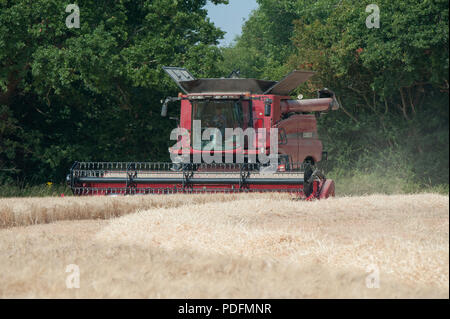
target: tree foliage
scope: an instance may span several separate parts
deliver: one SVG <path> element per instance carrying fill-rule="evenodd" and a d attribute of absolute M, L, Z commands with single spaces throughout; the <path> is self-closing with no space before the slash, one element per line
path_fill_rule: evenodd
<path fill-rule="evenodd" d="M 65 22 L 68 14 L 64 11 L 69 2 L 60 0 L 0 0 L 0 179 L 13 179 L 35 183 L 51 180 L 60 181 L 74 160 L 100 161 L 129 160 L 141 161 L 168 159 L 169 131 L 176 124 L 159 117 L 160 101 L 166 95 L 177 94 L 177 90 L 160 68 L 164 65 L 185 66 L 199 76 L 217 76 L 216 62 L 221 55 L 217 45 L 223 34 L 207 17 L 206 0 L 123 0 L 117 1 L 95 0 L 81 0 L 77 2 L 80 9 L 80 28 L 67 28 Z M 215 0 L 215 4 L 228 1 Z"/>
<path fill-rule="evenodd" d="M 287 0 L 259 0 L 260 8 L 254 12 L 244 26 L 243 33 L 233 47 L 225 48 L 223 67 L 230 69 L 235 62 L 247 76 L 266 77 L 277 80 L 292 69 L 316 70 L 317 74 L 311 82 L 302 86 L 299 91 L 313 98 L 319 88 L 328 87 L 335 91 L 342 106 L 340 110 L 321 117 L 320 124 L 321 136 L 330 154 L 329 168 L 350 173 L 354 170 L 381 171 L 386 176 L 392 173 L 408 179 L 430 183 L 446 183 L 448 179 L 448 74 L 449 70 L 448 33 L 448 2 L 443 0 L 427 1 L 419 0 L 377 1 L 380 11 L 380 28 L 366 28 L 366 19 L 372 12 L 366 12 L 366 6 L 372 1 L 342 0 L 291 1 Z"/>

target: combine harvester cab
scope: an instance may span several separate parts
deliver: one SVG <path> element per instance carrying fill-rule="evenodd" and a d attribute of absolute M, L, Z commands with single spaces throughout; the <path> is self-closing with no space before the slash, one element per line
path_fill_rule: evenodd
<path fill-rule="evenodd" d="M 163 67 L 183 92 L 176 97 L 165 98 L 160 115 L 167 116 L 169 102 L 181 102 L 180 116 L 176 119 L 178 123 L 177 143 L 169 149 L 172 163 L 128 162 L 75 162 L 66 179 L 75 195 L 157 194 L 187 193 L 286 192 L 294 194 L 303 199 L 323 199 L 335 195 L 334 182 L 328 179 L 316 168 L 316 164 L 328 157 L 317 135 L 316 115 L 340 108 L 334 93 L 327 89 L 320 90 L 316 99 L 293 99 L 288 95 L 302 83 L 308 80 L 315 73 L 310 71 L 293 71 L 279 82 L 232 77 L 216 79 L 195 79 L 185 68 Z"/>

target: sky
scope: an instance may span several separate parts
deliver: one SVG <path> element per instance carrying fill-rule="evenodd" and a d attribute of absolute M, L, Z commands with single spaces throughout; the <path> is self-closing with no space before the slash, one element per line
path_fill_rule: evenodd
<path fill-rule="evenodd" d="M 256 0 L 229 0 L 229 5 L 214 5 L 210 2 L 205 6 L 208 11 L 208 15 L 213 23 L 222 30 L 226 32 L 223 39 L 220 42 L 220 46 L 225 46 L 231 43 L 237 35 L 241 35 L 241 29 L 244 22 L 244 19 L 247 20 L 252 10 L 256 9 L 258 6 Z"/>

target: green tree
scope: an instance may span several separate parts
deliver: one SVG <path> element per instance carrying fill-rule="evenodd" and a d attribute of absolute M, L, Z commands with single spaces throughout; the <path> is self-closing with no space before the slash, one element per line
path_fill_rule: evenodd
<path fill-rule="evenodd" d="M 318 89 L 327 87 L 335 91 L 341 104 L 341 109 L 320 118 L 320 133 L 330 154 L 329 169 L 351 173 L 356 170 L 367 172 L 380 172 L 386 179 L 391 174 L 422 183 L 448 183 L 448 76 L 449 68 L 448 35 L 448 2 L 443 0 L 428 1 L 416 0 L 389 1 L 385 0 L 376 1 L 380 11 L 380 28 L 366 28 L 366 19 L 369 15 L 365 7 L 373 1 L 345 0 L 321 0 L 311 1 L 295 0 L 259 0 L 260 7 L 251 16 L 244 26 L 242 35 L 233 46 L 223 49 L 224 61 L 221 66 L 228 71 L 235 66 L 241 69 L 242 75 L 277 80 L 292 69 L 302 69 L 318 71 L 311 81 L 301 86 L 297 91 L 314 98 Z"/>
<path fill-rule="evenodd" d="M 365 22 L 368 15 L 365 10 L 368 1 L 348 1 L 343 2 L 332 11 L 326 19 L 317 19 L 312 22 L 297 20 L 293 40 L 297 53 L 290 58 L 289 65 L 294 68 L 306 68 L 318 71 L 316 87 L 325 86 L 335 89 L 340 99 L 343 112 L 329 115 L 322 120 L 323 133 L 340 166 L 350 169 L 358 160 L 367 170 L 375 167 L 374 158 L 376 153 L 384 168 L 407 166 L 411 175 L 441 183 L 448 179 L 448 1 L 423 2 L 418 0 L 390 1 L 379 1 L 381 28 L 367 28 Z M 403 160 L 398 160 L 398 154 L 403 154 Z M 385 155 L 390 152 L 396 156 Z"/>
<path fill-rule="evenodd" d="M 205 8 L 206 0 L 175 1 L 171 0 L 143 0 L 131 1 L 81 0 L 77 2 L 80 9 L 80 28 L 67 28 L 65 22 L 67 15 L 65 9 L 69 2 L 60 0 L 22 0 L 14 1 L 0 0 L 0 117 L 5 119 L 0 126 L 0 174 L 21 172 L 13 177 L 33 183 L 54 179 L 60 181 L 73 161 L 78 160 L 104 161 L 121 160 L 159 160 L 168 158 L 169 132 L 175 123 L 159 118 L 160 100 L 166 95 L 177 94 L 177 90 L 161 69 L 161 65 L 174 65 L 187 67 L 198 76 L 216 76 L 218 71 L 216 61 L 220 59 L 220 52 L 216 45 L 224 33 L 209 22 Z M 228 2 L 225 0 L 213 0 L 215 4 Z"/>
<path fill-rule="evenodd" d="M 275 80 L 280 78 L 290 71 L 289 67 L 286 63 L 291 55 L 295 53 L 295 47 L 291 39 L 293 35 L 295 27 L 295 22 L 299 19 L 306 22 L 326 18 L 330 11 L 338 1 L 322 0 L 299 0 L 295 1 L 289 0 L 257 0 L 259 5 L 258 9 L 253 12 L 245 23 L 242 30 L 242 35 L 236 39 L 236 43 L 229 47 L 223 48 L 224 61 L 221 65 L 224 70 L 223 73 L 231 72 L 234 69 L 240 69 L 242 76 L 268 79 Z"/>

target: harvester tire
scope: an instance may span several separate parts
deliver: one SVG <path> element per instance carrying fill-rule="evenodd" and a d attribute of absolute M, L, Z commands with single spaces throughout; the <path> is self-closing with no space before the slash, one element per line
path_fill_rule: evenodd
<path fill-rule="evenodd" d="M 306 197 L 309 197 L 313 191 L 313 181 L 310 182 L 310 180 L 314 171 L 312 166 L 309 164 L 305 164 L 304 175 L 304 184 L 303 191 Z"/>

